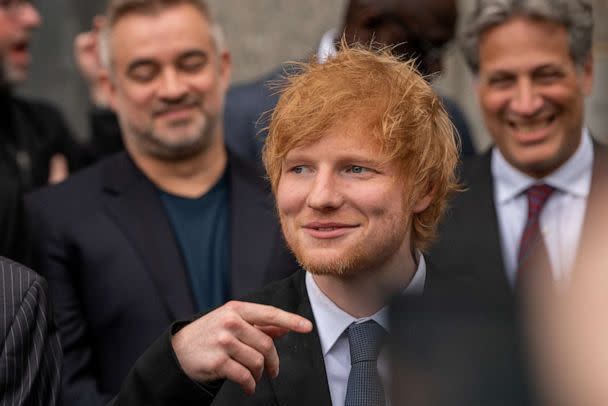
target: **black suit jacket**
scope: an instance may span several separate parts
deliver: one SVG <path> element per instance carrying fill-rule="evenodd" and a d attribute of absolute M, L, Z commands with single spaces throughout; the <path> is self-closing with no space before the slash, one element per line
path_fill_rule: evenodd
<path fill-rule="evenodd" d="M 17 179 L 16 179 L 0 172 L 0 229 L 2 232 L 0 235 L 0 255 L 21 262 L 26 262 L 26 254 L 28 250 L 28 243 L 26 235 L 26 228 L 24 222 L 24 218 L 22 198 Z"/>
<path fill-rule="evenodd" d="M 463 164 L 461 178 L 466 190 L 454 198 L 439 230 L 439 240 L 432 248 L 429 256 L 435 265 L 440 278 L 447 280 L 457 277 L 466 281 L 464 285 L 471 289 L 471 293 L 495 302 L 508 303 L 514 299 L 513 290 L 507 278 L 503 260 L 497 215 L 494 203 L 494 188 L 491 170 L 491 150 L 483 155 Z M 583 251 L 588 245 L 587 240 L 594 221 L 604 217 L 606 199 L 608 188 L 608 148 L 594 142 L 594 157 L 592 173 L 592 182 L 583 224 L 577 257 L 581 257 Z"/>
<path fill-rule="evenodd" d="M 122 381 L 137 358 L 173 320 L 187 317 L 195 312 L 195 304 L 184 262 L 167 215 L 155 187 L 123 151 L 75 175 L 62 184 L 29 195 L 26 200 L 36 260 L 35 266 L 49 281 L 65 352 L 64 394 L 65 404 L 102 404 L 116 394 Z M 297 265 L 283 243 L 271 198 L 263 178 L 252 168 L 230 154 L 229 159 L 231 286 L 233 296 L 239 296 L 295 271 Z"/>
<path fill-rule="evenodd" d="M 124 383 L 120 393 L 111 405 L 115 406 L 201 405 L 270 405 L 291 406 L 308 405 L 331 406 L 331 399 L 326 374 L 322 350 L 305 284 L 305 272 L 301 271 L 283 280 L 271 284 L 256 294 L 250 296 L 247 301 L 275 306 L 289 312 L 299 314 L 313 322 L 313 331 L 308 334 L 289 333 L 275 342 L 280 361 L 280 372 L 278 377 L 272 380 L 265 375 L 258 384 L 254 396 L 245 395 L 241 387 L 229 381 L 224 382 L 221 386 L 217 385 L 202 386 L 190 380 L 181 369 L 171 346 L 171 337 L 185 322 L 178 322 L 168 330 L 147 350 L 137 362 Z M 427 278 L 425 282 L 425 295 L 432 286 L 434 294 L 440 294 L 445 287 L 435 279 L 432 272 L 427 267 Z"/>
<path fill-rule="evenodd" d="M 13 95 L 6 89 L 0 90 L 0 122 L 0 172 L 17 180 L 22 190 L 27 191 L 48 184 L 50 161 L 54 154 L 63 154 L 67 159 L 71 170 L 75 170 L 82 166 L 84 155 L 82 148 L 73 138 L 64 119 L 57 109 L 46 103 L 19 98 Z"/>
<path fill-rule="evenodd" d="M 58 399 L 60 384 L 62 355 L 58 332 L 54 325 L 46 283 L 39 275 L 19 264 L 4 257 L 0 257 L 0 315 L 0 352 L 0 405 L 55 405 Z"/>
<path fill-rule="evenodd" d="M 279 99 L 280 93 L 277 89 L 273 89 L 273 84 L 281 83 L 286 75 L 297 72 L 297 66 L 284 65 L 279 68 L 255 81 L 245 83 L 229 88 L 225 112 L 225 125 L 226 143 L 236 154 L 249 161 L 261 163 L 261 152 L 267 133 L 266 128 L 269 124 L 271 113 Z M 475 152 L 468 124 L 463 112 L 454 101 L 447 97 L 441 96 L 444 106 L 456 128 L 461 140 L 461 157 L 468 157 L 474 156 Z"/>

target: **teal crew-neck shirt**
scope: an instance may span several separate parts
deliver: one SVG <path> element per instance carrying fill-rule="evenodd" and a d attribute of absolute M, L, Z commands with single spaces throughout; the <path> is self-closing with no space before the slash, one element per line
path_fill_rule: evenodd
<path fill-rule="evenodd" d="M 197 198 L 187 198 L 160 191 L 160 196 L 168 216 L 183 256 L 190 279 L 193 295 L 199 312 L 205 311 L 225 303 L 229 299 L 230 285 L 230 272 L 229 221 L 230 205 L 227 173 L 225 172 L 219 181 L 206 193 L 202 196 Z"/>

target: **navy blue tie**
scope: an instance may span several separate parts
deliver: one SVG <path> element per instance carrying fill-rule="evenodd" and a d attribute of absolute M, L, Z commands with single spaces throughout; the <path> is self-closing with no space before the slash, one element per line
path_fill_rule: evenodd
<path fill-rule="evenodd" d="M 377 368 L 377 359 L 383 339 L 387 332 L 378 324 L 373 319 L 359 324 L 354 323 L 349 326 L 347 332 L 349 341 L 351 358 L 351 369 L 348 380 L 345 402 L 345 406 L 382 406 L 386 405 L 384 390 Z"/>

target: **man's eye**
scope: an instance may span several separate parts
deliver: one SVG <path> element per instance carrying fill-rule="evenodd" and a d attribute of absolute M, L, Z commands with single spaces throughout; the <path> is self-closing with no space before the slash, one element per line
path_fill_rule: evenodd
<path fill-rule="evenodd" d="M 200 70 L 206 66 L 207 62 L 207 58 L 201 55 L 197 55 L 195 56 L 191 56 L 184 59 L 180 62 L 180 66 L 184 71 L 189 72 L 196 72 Z"/>
<path fill-rule="evenodd" d="M 291 170 L 291 172 L 298 174 L 300 174 L 304 172 L 304 166 L 294 166 Z"/>
<path fill-rule="evenodd" d="M 542 72 L 536 75 L 536 80 L 541 83 L 552 83 L 557 80 L 561 78 L 561 74 L 560 72 L 552 71 L 548 71 L 546 72 Z"/>
<path fill-rule="evenodd" d="M 348 171 L 352 173 L 359 174 L 368 171 L 368 168 L 363 167 L 363 166 L 354 165 L 350 167 Z"/>
<path fill-rule="evenodd" d="M 513 84 L 513 79 L 509 77 L 504 76 L 501 76 L 497 77 L 493 77 L 488 80 L 489 85 L 496 87 L 504 87 L 509 86 L 512 82 Z"/>
<path fill-rule="evenodd" d="M 129 77 L 136 81 L 141 82 L 147 82 L 153 80 L 156 76 L 159 70 L 155 67 L 150 65 L 141 65 L 134 68 L 129 71 Z"/>

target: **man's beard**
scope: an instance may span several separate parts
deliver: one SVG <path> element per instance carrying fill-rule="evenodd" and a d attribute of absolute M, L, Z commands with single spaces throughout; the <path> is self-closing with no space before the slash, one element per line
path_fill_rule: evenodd
<path fill-rule="evenodd" d="M 331 275 L 347 279 L 368 272 L 373 272 L 391 260 L 401 248 L 408 234 L 409 223 L 404 215 L 391 220 L 393 224 L 381 238 L 368 238 L 357 241 L 353 246 L 349 246 L 340 256 L 332 258 L 322 258 L 312 257 L 300 243 L 299 239 L 291 236 L 290 232 L 286 230 L 282 219 L 283 234 L 289 248 L 292 252 L 300 266 L 306 271 L 316 275 Z"/>
<path fill-rule="evenodd" d="M 212 144 L 215 130 L 218 124 L 219 118 L 212 118 L 205 114 L 201 128 L 193 130 L 195 134 L 184 139 L 173 142 L 168 139 L 171 137 L 166 137 L 150 128 L 143 130 L 136 128 L 133 124 L 128 124 L 130 128 L 130 132 L 137 140 L 137 142 L 147 154 L 163 161 L 181 161 L 195 156 L 207 149 Z"/>

